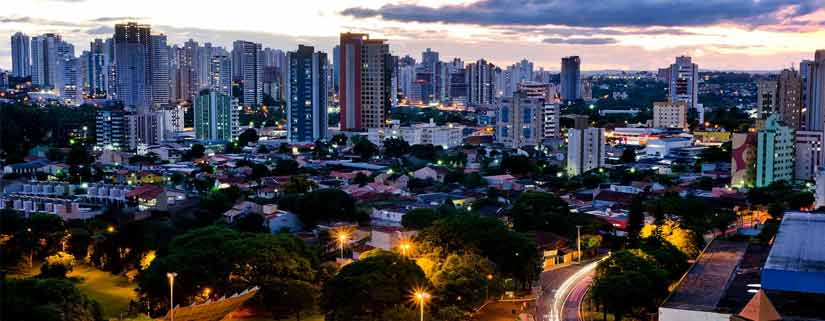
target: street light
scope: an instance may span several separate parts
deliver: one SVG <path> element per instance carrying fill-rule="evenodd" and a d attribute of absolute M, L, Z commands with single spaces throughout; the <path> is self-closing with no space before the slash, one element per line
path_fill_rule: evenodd
<path fill-rule="evenodd" d="M 177 273 L 173 272 L 169 272 L 168 271 L 167 276 L 169 280 L 170 290 L 170 321 L 174 321 L 174 312 L 173 295 L 173 291 L 174 279 L 177 275 Z"/>
<path fill-rule="evenodd" d="M 420 321 L 424 321 L 424 308 L 426 300 L 430 300 L 430 294 L 422 290 L 417 290 L 414 295 L 415 298 L 420 307 Z"/>
<path fill-rule="evenodd" d="M 487 279 L 486 294 L 486 301 L 489 301 L 489 287 L 491 282 L 493 278 L 493 275 L 491 274 L 487 274 L 486 279 Z"/>
<path fill-rule="evenodd" d="M 403 241 L 399 246 L 400 250 L 401 248 L 402 256 L 406 257 L 409 249 L 412 247 L 411 243 L 407 241 Z"/>
<path fill-rule="evenodd" d="M 339 244 L 340 253 L 341 259 L 342 260 L 344 259 L 343 252 L 344 245 L 347 241 L 349 237 L 349 236 L 346 232 L 342 231 L 339 231 L 337 235 L 337 240 Z"/>

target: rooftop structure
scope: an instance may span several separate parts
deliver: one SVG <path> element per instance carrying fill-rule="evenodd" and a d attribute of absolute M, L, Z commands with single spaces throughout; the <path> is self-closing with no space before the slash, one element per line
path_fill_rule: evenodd
<path fill-rule="evenodd" d="M 660 309 L 660 320 L 673 320 L 667 317 L 671 310 L 682 310 L 714 312 L 723 297 L 731 279 L 747 248 L 747 243 L 723 241 L 713 241 L 707 247 L 702 254 L 679 283 L 677 287 Z"/>
<path fill-rule="evenodd" d="M 825 215 L 800 212 L 790 212 L 785 214 L 762 273 L 762 286 L 766 289 L 799 292 L 825 294 L 825 247 L 821 246 L 825 243 Z"/>

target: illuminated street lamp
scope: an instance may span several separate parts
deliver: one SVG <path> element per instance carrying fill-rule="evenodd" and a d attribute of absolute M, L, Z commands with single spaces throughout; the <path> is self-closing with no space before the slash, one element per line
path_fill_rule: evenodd
<path fill-rule="evenodd" d="M 419 304 L 420 308 L 420 321 L 424 321 L 424 308 L 426 301 L 430 299 L 431 298 L 430 294 L 422 290 L 418 290 L 414 293 L 414 297 L 417 303 Z"/>
<path fill-rule="evenodd" d="M 337 240 L 339 244 L 340 254 L 342 260 L 344 259 L 343 252 L 344 245 L 348 240 L 349 236 L 346 232 L 342 231 L 339 231 L 337 235 Z"/>
<path fill-rule="evenodd" d="M 412 246 L 410 242 L 406 241 L 403 241 L 399 246 L 399 247 L 401 251 L 402 255 L 406 257 L 409 250 Z"/>
<path fill-rule="evenodd" d="M 169 311 L 170 317 L 170 321 L 174 321 L 174 312 L 173 295 L 173 291 L 174 279 L 177 275 L 177 273 L 172 272 L 168 272 L 170 273 L 167 273 L 167 278 L 169 279 L 170 293 L 170 313 Z"/>
<path fill-rule="evenodd" d="M 490 284 L 493 278 L 493 275 L 491 274 L 487 274 L 486 279 L 487 279 L 486 296 L 486 300 L 489 300 L 489 290 Z"/>

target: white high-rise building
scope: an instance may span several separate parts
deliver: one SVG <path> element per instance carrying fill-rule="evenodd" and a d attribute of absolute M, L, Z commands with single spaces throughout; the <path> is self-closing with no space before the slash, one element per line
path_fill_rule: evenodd
<path fill-rule="evenodd" d="M 823 131 L 795 131 L 795 143 L 794 178 L 797 180 L 810 180 L 814 178 L 821 166 L 825 165 L 825 159 L 822 159 L 825 155 L 822 150 L 823 144 Z"/>
<path fill-rule="evenodd" d="M 512 94 L 512 97 L 501 97 L 497 113 L 498 125 L 496 131 L 496 140 L 505 145 L 514 148 L 518 148 L 528 145 L 539 145 L 544 135 L 544 118 L 543 116 L 545 100 L 540 98 L 528 98 L 524 92 L 517 91 Z"/>
<path fill-rule="evenodd" d="M 152 101 L 153 105 L 156 106 L 169 103 L 170 99 L 170 53 L 166 35 L 161 34 L 159 35 L 151 35 L 151 79 Z"/>
<path fill-rule="evenodd" d="M 604 166 L 606 157 L 605 148 L 605 136 L 604 128 L 591 128 L 581 129 L 570 129 L 568 135 L 567 169 L 568 175 L 579 175 L 591 170 Z"/>
<path fill-rule="evenodd" d="M 164 137 L 172 137 L 183 131 L 185 126 L 184 123 L 185 112 L 182 106 L 176 105 L 177 106 L 172 106 L 161 109 Z"/>
<path fill-rule="evenodd" d="M 687 128 L 687 113 L 688 105 L 684 102 L 677 102 L 673 103 L 669 102 L 654 102 L 653 111 L 653 128 Z"/>
<path fill-rule="evenodd" d="M 545 103 L 543 110 L 543 139 L 561 138 L 561 127 L 560 120 L 561 122 L 560 105 L 558 104 L 553 104 Z"/>
<path fill-rule="evenodd" d="M 46 89 L 56 89 L 62 80 L 62 69 L 58 47 L 62 42 L 61 36 L 54 34 L 45 34 L 33 37 L 31 41 L 31 54 L 32 60 L 31 69 L 32 81 L 33 85 Z"/>
<path fill-rule="evenodd" d="M 233 43 L 232 58 L 232 73 L 234 78 L 240 84 L 242 89 L 241 102 L 244 106 L 257 106 L 262 102 L 263 88 L 263 57 L 261 53 L 261 44 L 239 40 Z"/>
<path fill-rule="evenodd" d="M 30 39 L 28 35 L 18 32 L 11 36 L 12 64 L 12 76 L 17 77 L 26 77 L 31 76 L 31 66 Z"/>
<path fill-rule="evenodd" d="M 211 57 L 209 69 L 209 88 L 220 92 L 227 95 L 231 95 L 232 85 L 232 62 L 230 56 L 223 54 L 216 54 Z"/>
<path fill-rule="evenodd" d="M 689 109 L 698 109 L 698 74 L 699 68 L 697 64 L 693 63 L 691 57 L 685 56 L 678 56 L 674 64 L 670 65 L 668 92 L 669 102 L 687 102 Z"/>

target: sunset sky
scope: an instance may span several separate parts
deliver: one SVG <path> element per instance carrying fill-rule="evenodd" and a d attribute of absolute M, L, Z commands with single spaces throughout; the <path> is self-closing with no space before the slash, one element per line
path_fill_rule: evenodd
<path fill-rule="evenodd" d="M 153 33 L 166 33 L 170 44 L 181 43 L 189 39 L 226 46 L 239 39 L 261 42 L 266 47 L 292 50 L 299 44 L 308 44 L 329 52 L 342 31 L 369 32 L 373 37 L 389 39 L 392 52 L 397 55 L 409 54 L 418 59 L 422 50 L 428 47 L 440 52 L 442 61 L 457 57 L 473 60 L 484 57 L 499 65 L 509 65 L 525 57 L 546 69 L 558 70 L 561 56 L 580 55 L 584 70 L 622 69 L 650 70 L 667 65 L 679 54 L 690 54 L 702 69 L 743 70 L 776 70 L 798 65 L 800 59 L 811 59 L 815 49 L 825 48 L 825 0 L 796 1 L 774 0 L 745 1 L 723 0 L 688 1 L 628 0 L 552 0 L 548 1 L 512 0 L 451 1 L 305 0 L 236 0 L 232 1 L 192 0 L 8 0 L 0 13 L 0 67 L 7 69 L 11 66 L 9 36 L 18 31 L 33 35 L 54 31 L 76 46 L 77 54 L 87 49 L 90 39 L 110 37 L 115 23 L 128 20 L 151 24 Z"/>

